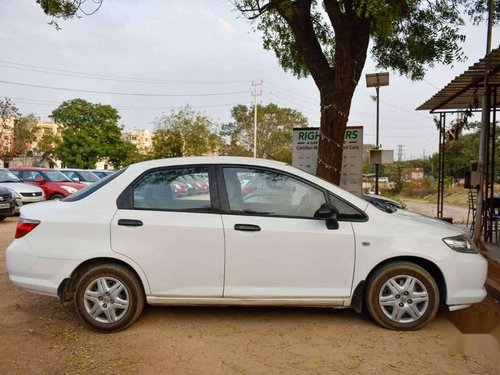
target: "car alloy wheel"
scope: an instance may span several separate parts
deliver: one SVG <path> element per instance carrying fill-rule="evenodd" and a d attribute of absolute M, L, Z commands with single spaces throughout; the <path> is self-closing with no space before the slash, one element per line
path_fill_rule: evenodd
<path fill-rule="evenodd" d="M 384 265 L 375 271 L 368 281 L 365 297 L 365 301 L 368 312 L 377 323 L 386 328 L 400 330 L 417 330 L 433 319 L 439 307 L 440 298 L 439 289 L 432 275 L 421 266 L 407 261 L 397 261 Z"/>
<path fill-rule="evenodd" d="M 144 294 L 143 289 L 137 277 L 131 270 L 124 266 L 116 264 L 95 264 L 82 271 L 76 283 L 76 289 L 74 299 L 75 307 L 80 318 L 89 327 L 100 332 L 115 332 L 126 328 L 134 322 L 141 314 L 144 304 Z"/>
<path fill-rule="evenodd" d="M 382 311 L 388 318 L 397 323 L 411 323 L 417 321 L 420 317 L 424 315 L 428 308 L 429 304 L 429 298 L 427 290 L 422 282 L 416 278 L 408 275 L 399 275 L 389 279 L 382 287 L 379 294 L 379 304 Z"/>
<path fill-rule="evenodd" d="M 91 282 L 84 292 L 84 303 L 86 311 L 92 318 L 101 323 L 113 323 L 122 319 L 128 310 L 129 306 L 129 293 L 126 287 L 119 281 L 111 277 L 100 277 Z"/>

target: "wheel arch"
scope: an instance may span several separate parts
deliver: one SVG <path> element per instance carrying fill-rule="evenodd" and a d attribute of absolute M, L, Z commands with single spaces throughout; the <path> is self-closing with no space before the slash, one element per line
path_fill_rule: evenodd
<path fill-rule="evenodd" d="M 131 272 L 137 279 L 141 287 L 143 295 L 146 296 L 144 281 L 140 274 L 128 263 L 120 259 L 109 257 L 99 257 L 86 260 L 77 266 L 73 271 L 69 277 L 64 279 L 60 284 L 58 288 L 57 293 L 62 303 L 72 300 L 76 289 L 76 284 L 82 275 L 93 266 L 104 264 L 114 264 L 123 266 Z"/>
<path fill-rule="evenodd" d="M 368 274 L 365 279 L 361 280 L 356 286 L 354 290 L 351 305 L 359 314 L 363 308 L 366 288 L 374 274 L 382 267 L 388 264 L 404 261 L 416 264 L 426 270 L 433 278 L 438 286 L 440 298 L 440 304 L 445 304 L 447 291 L 445 278 L 439 267 L 433 262 L 424 258 L 413 256 L 398 256 L 389 258 L 382 261 L 375 265 Z"/>

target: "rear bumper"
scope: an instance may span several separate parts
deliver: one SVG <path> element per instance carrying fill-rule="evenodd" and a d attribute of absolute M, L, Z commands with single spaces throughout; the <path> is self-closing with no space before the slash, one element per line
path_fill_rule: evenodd
<path fill-rule="evenodd" d="M 43 258 L 35 255 L 25 240 L 21 238 L 13 241 L 6 250 L 6 258 L 7 268 L 9 275 L 9 279 L 17 286 L 31 292 L 50 296 L 57 297 L 57 291 L 60 284 L 64 279 L 70 276 L 72 272 L 78 265 L 79 261 L 63 259 Z"/>

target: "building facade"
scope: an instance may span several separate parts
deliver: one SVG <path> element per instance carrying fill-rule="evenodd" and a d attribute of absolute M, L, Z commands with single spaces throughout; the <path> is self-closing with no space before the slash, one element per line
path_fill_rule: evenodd
<path fill-rule="evenodd" d="M 124 140 L 130 142 L 136 146 L 138 151 L 143 154 L 149 152 L 152 148 L 152 139 L 153 135 L 152 132 L 146 129 L 133 129 L 129 131 L 123 131 L 122 136 Z"/>

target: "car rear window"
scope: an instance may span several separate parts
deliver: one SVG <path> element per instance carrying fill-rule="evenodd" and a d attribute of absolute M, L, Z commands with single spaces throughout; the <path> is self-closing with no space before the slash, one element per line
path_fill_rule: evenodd
<path fill-rule="evenodd" d="M 80 200 L 92 194 L 123 173 L 127 168 L 123 168 L 115 173 L 108 176 L 98 181 L 75 193 L 70 195 L 61 201 L 68 202 L 72 202 Z"/>

